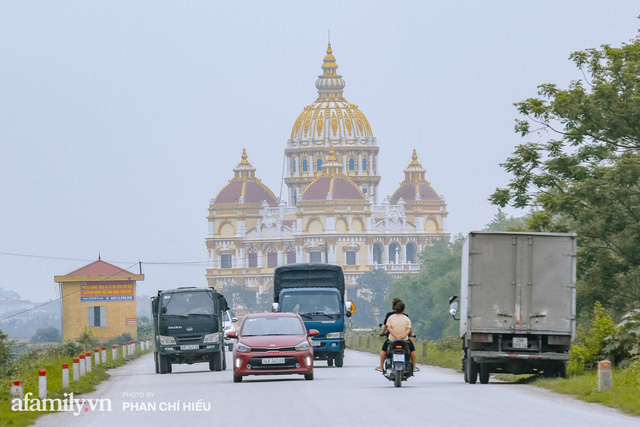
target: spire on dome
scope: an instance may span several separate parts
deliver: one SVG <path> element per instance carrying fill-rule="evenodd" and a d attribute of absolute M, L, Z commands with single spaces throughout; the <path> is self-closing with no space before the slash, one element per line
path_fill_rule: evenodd
<path fill-rule="evenodd" d="M 246 150 L 247 149 L 243 148 L 243 152 L 242 154 L 240 163 L 233 169 L 235 174 L 235 178 L 254 178 L 256 169 L 248 162 L 247 157 Z"/>
<path fill-rule="evenodd" d="M 329 42 L 325 57 L 322 64 L 323 74 L 319 76 L 316 82 L 316 86 L 319 94 L 319 99 L 331 99 L 329 98 L 341 99 L 345 83 L 341 75 L 337 75 L 336 69 L 337 71 L 338 66 Z"/>
<path fill-rule="evenodd" d="M 426 170 L 423 168 L 418 160 L 416 149 L 413 149 L 412 160 L 408 167 L 404 170 L 405 174 L 405 181 L 425 181 L 425 174 Z"/>
<path fill-rule="evenodd" d="M 337 175 L 341 173 L 343 166 L 337 159 L 335 155 L 335 151 L 331 150 L 329 153 L 329 157 L 327 161 L 323 165 L 323 171 L 325 175 Z"/>

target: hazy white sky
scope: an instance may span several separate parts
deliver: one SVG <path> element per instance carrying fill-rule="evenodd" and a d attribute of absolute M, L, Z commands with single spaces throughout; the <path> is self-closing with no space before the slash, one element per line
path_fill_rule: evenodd
<path fill-rule="evenodd" d="M 137 261 L 170 263 L 142 265 L 146 278 L 137 292 L 151 294 L 158 289 L 180 286 L 205 286 L 205 264 L 171 264 L 207 260 L 205 240 L 209 200 L 231 179 L 244 147 L 260 178 L 279 195 L 285 145 L 298 114 L 318 96 L 314 85 L 326 50 L 328 29 L 340 72 L 346 82 L 344 96 L 366 115 L 378 140 L 382 198 L 394 192 L 415 147 L 429 180 L 448 203 L 450 233 L 455 234 L 483 228 L 498 210 L 486 200 L 495 188 L 507 184 L 509 177 L 499 166 L 519 143 L 527 141 L 512 131 L 517 115 L 513 103 L 535 95 L 539 84 L 553 82 L 563 87 L 582 75 L 568 59 L 569 53 L 607 43 L 617 46 L 635 37 L 639 26 L 640 3 L 636 1 L 333 1 L 311 2 L 255 1 L 0 1 L 0 287 L 14 290 L 35 302 L 57 297 L 53 276 L 66 274 L 98 258 L 137 272 Z M 14 256 L 6 253 L 68 259 Z"/>

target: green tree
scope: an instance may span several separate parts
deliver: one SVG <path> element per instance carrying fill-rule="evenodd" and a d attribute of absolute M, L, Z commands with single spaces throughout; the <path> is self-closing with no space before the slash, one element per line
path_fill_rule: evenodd
<path fill-rule="evenodd" d="M 153 337 L 153 326 L 152 322 L 149 317 L 145 316 L 140 316 L 137 320 L 137 338 L 149 338 Z"/>
<path fill-rule="evenodd" d="M 382 269 L 377 269 L 365 273 L 357 279 L 357 297 L 355 303 L 357 310 L 353 320 L 359 325 L 374 326 L 379 324 L 383 319 L 387 311 L 390 311 L 390 304 L 389 310 L 385 310 L 384 302 L 390 285 L 394 279 Z"/>
<path fill-rule="evenodd" d="M 531 229 L 539 231 L 575 231 L 578 235 L 578 310 L 589 309 L 596 301 L 623 314 L 640 303 L 640 36 L 616 49 L 608 45 L 573 53 L 570 57 L 582 72 L 584 79 L 572 82 L 567 89 L 560 89 L 554 84 L 539 85 L 539 98 L 532 98 L 515 104 L 518 111 L 527 118 L 516 122 L 516 131 L 523 136 L 540 138 L 540 131 L 552 136 L 544 142 L 528 142 L 517 146 L 514 153 L 501 166 L 514 176 L 506 188 L 497 189 L 489 199 L 498 206 L 530 207 L 534 209 L 528 222 Z"/>
<path fill-rule="evenodd" d="M 502 209 L 498 208 L 498 211 L 490 223 L 486 225 L 484 231 L 529 231 L 528 218 L 527 216 L 522 217 L 518 217 L 508 216 Z"/>
<path fill-rule="evenodd" d="M 60 342 L 62 337 L 61 336 L 61 332 L 59 329 L 52 326 L 52 327 L 38 329 L 31 339 L 31 343 L 43 343 Z"/>
<path fill-rule="evenodd" d="M 392 298 L 401 298 L 405 303 L 407 314 L 411 317 L 414 333 L 420 338 L 427 338 L 431 340 L 438 340 L 446 335 L 457 336 L 459 325 L 457 321 L 453 320 L 448 312 L 448 301 L 450 296 L 459 294 L 460 283 L 461 258 L 463 237 L 458 235 L 453 242 L 437 241 L 423 251 L 421 255 L 422 271 L 416 275 L 406 275 L 394 282 L 389 289 L 387 304 L 390 308 Z"/>

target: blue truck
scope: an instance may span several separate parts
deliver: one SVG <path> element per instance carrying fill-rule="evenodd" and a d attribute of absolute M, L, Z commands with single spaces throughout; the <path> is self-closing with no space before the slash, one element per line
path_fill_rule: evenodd
<path fill-rule="evenodd" d="M 343 367 L 345 344 L 344 336 L 345 318 L 351 316 L 351 303 L 345 303 L 345 288 L 344 275 L 341 267 L 335 265 L 315 263 L 302 263 L 277 267 L 274 273 L 274 296 L 273 311 L 298 313 L 302 318 L 307 329 L 317 329 L 320 333 L 312 339 L 315 360 L 327 360 L 328 366 Z"/>

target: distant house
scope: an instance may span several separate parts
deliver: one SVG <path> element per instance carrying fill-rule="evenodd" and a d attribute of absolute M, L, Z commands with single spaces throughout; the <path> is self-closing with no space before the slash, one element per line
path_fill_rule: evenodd
<path fill-rule="evenodd" d="M 89 327 L 94 336 L 101 338 L 113 338 L 125 333 L 137 336 L 136 291 L 137 281 L 145 280 L 143 274 L 135 274 L 100 259 L 66 275 L 54 277 L 55 282 L 59 285 L 62 298 L 62 330 L 64 339 L 75 339 L 81 334 L 85 327 Z"/>

